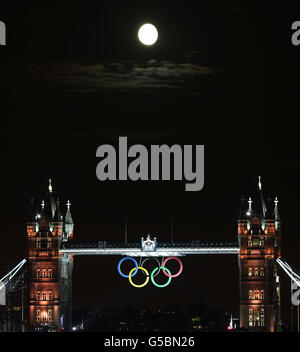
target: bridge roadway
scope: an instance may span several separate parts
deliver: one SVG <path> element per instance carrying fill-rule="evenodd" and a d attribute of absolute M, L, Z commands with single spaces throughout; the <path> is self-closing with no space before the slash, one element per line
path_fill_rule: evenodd
<path fill-rule="evenodd" d="M 64 242 L 59 251 L 62 253 L 70 255 L 119 255 L 135 257 L 161 257 L 193 255 L 208 254 L 239 254 L 238 242 L 218 241 L 200 241 L 196 240 L 192 241 L 176 242 L 153 242 L 152 246 L 143 245 L 143 242 L 148 242 L 143 240 L 140 242 L 134 242 L 122 243 L 101 241 L 85 243 L 73 242 Z"/>

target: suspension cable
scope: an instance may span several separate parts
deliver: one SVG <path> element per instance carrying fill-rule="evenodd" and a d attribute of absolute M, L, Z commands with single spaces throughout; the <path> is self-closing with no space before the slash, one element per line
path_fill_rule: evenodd
<path fill-rule="evenodd" d="M 300 276 L 292 270 L 292 268 L 285 262 L 284 262 L 279 258 L 276 259 L 277 262 L 286 273 L 296 285 L 300 287 Z"/>
<path fill-rule="evenodd" d="M 6 285 L 16 274 L 26 262 L 28 260 L 24 259 L 20 262 L 20 263 L 15 266 L 11 271 L 2 278 L 0 280 L 2 282 Z"/>

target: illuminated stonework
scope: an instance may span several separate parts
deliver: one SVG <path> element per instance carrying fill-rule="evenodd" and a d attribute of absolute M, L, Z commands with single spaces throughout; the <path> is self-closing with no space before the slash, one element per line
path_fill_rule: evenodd
<path fill-rule="evenodd" d="M 280 284 L 276 264 L 276 259 L 281 256 L 281 226 L 278 209 L 277 197 L 274 202 L 269 199 L 266 204 L 262 193 L 261 180 L 260 180 L 256 200 L 250 197 L 248 202 L 243 198 L 238 224 L 238 237 L 240 250 L 239 261 L 240 283 L 240 327 L 248 329 L 250 331 L 278 331 L 281 325 L 280 316 Z"/>
<path fill-rule="evenodd" d="M 72 279 L 73 257 L 69 255 L 59 253 L 59 249 L 62 241 L 66 241 L 73 237 L 73 223 L 70 211 L 70 203 L 67 204 L 67 211 L 65 217 L 61 214 L 60 209 L 59 200 L 54 201 L 51 182 L 49 182 L 49 190 L 46 202 L 42 201 L 40 207 L 31 202 L 31 210 L 27 224 L 28 253 L 29 271 L 29 320 L 30 330 L 35 331 L 70 331 L 72 323 Z"/>

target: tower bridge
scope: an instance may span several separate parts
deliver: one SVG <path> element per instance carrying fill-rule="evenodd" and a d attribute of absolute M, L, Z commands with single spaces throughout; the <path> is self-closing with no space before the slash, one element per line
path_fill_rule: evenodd
<path fill-rule="evenodd" d="M 281 325 L 280 308 L 280 281 L 277 260 L 281 258 L 281 223 L 278 207 L 278 199 L 264 198 L 261 180 L 259 177 L 258 187 L 254 194 L 247 200 L 242 197 L 240 210 L 237 221 L 237 241 L 204 241 L 200 240 L 171 242 L 161 242 L 156 238 L 141 238 L 141 242 L 128 242 L 120 243 L 104 241 L 92 242 L 75 242 L 73 238 L 74 225 L 69 200 L 66 206 L 66 212 L 62 212 L 59 200 L 54 198 L 52 185 L 50 180 L 46 201 L 36 204 L 31 200 L 27 224 L 29 279 L 29 321 L 31 329 L 35 331 L 43 330 L 50 331 L 70 331 L 72 326 L 72 283 L 73 261 L 77 255 L 105 255 L 139 257 L 177 257 L 189 255 L 226 254 L 237 255 L 239 270 L 240 327 L 246 328 L 250 331 L 274 331 L 279 330 Z"/>

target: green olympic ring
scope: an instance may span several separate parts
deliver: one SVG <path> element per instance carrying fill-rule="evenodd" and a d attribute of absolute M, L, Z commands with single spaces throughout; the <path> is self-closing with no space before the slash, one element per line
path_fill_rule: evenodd
<path fill-rule="evenodd" d="M 168 280 L 165 284 L 160 285 L 155 282 L 153 277 L 155 272 L 159 269 L 164 269 L 170 276 L 171 274 L 170 270 L 165 267 L 161 266 L 161 267 L 158 268 L 158 267 L 153 270 L 151 274 L 151 280 L 153 284 L 157 287 L 163 288 L 164 287 L 165 287 L 170 284 L 170 283 L 172 279 L 171 275 L 170 277 L 169 275 Z"/>

